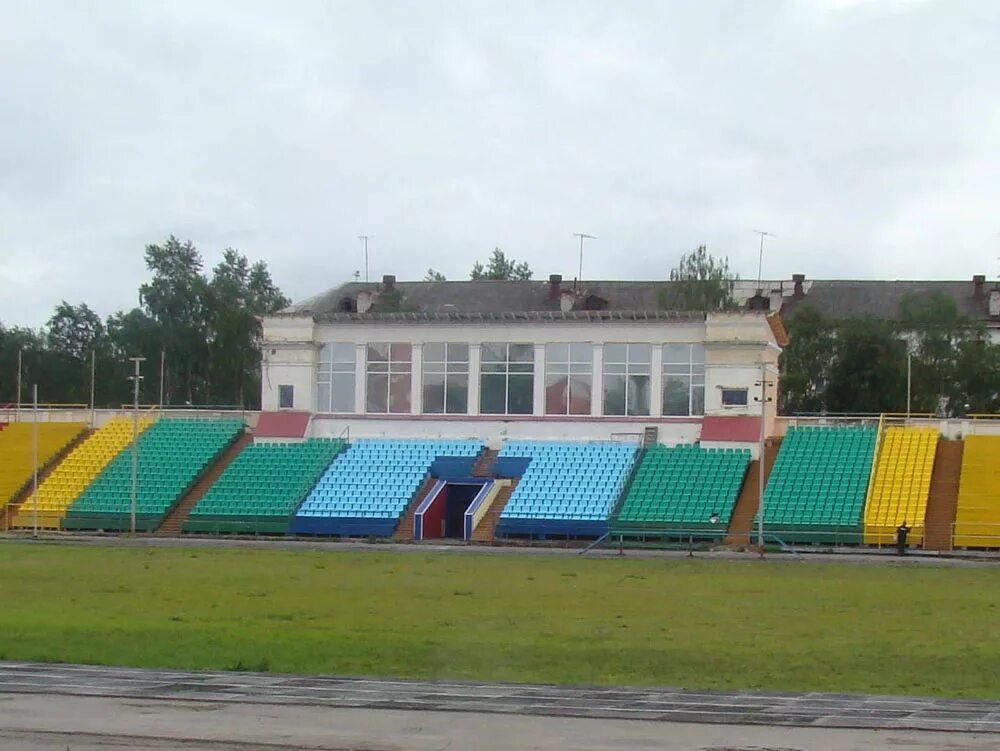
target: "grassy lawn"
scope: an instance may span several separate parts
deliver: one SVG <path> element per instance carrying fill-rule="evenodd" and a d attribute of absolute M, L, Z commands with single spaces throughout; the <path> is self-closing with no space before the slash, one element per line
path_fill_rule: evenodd
<path fill-rule="evenodd" d="M 165 667 L 240 669 L 366 675 L 572 683 L 653 684 L 699 688 L 760 688 L 998 698 L 1000 694 L 1000 570 L 748 562 L 582 559 L 575 557 L 496 556 L 246 550 L 160 549 L 42 546 L 0 543 L 0 658 Z"/>

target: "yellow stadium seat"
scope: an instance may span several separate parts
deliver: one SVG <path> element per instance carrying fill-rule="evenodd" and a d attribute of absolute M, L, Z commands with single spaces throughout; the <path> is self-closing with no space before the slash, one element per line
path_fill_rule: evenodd
<path fill-rule="evenodd" d="M 101 472 L 109 462 L 131 443 L 134 425 L 130 419 L 113 419 L 89 436 L 63 459 L 39 486 L 37 497 L 37 513 L 38 527 L 46 529 L 59 529 L 59 524 L 67 509 Z M 11 521 L 11 528 L 33 528 L 36 516 L 35 499 L 28 497 Z M 151 419 L 142 419 L 139 423 L 140 434 L 153 423 Z"/>
<path fill-rule="evenodd" d="M 34 423 L 11 423 L 0 429 L 0 506 L 5 518 L 10 514 L 5 507 L 12 501 L 31 483 L 34 470 Z M 43 468 L 59 455 L 86 428 L 83 423 L 71 422 L 38 423 L 38 467 Z"/>
<path fill-rule="evenodd" d="M 969 436 L 965 437 L 953 542 L 954 547 L 1000 548 L 1000 436 Z"/>
<path fill-rule="evenodd" d="M 905 521 L 911 529 L 909 540 L 916 544 L 922 543 L 926 510 L 939 434 L 934 428 L 917 428 L 889 427 L 883 434 L 872 481 L 871 495 L 865 508 L 864 521 L 864 543 L 869 544 L 890 545 L 895 542 L 897 528 Z"/>

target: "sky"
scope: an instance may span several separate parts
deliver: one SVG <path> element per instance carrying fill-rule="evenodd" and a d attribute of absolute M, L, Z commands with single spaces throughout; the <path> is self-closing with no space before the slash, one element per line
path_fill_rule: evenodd
<path fill-rule="evenodd" d="M 537 278 L 577 276 L 579 231 L 597 236 L 585 246 L 584 279 L 664 279 L 681 254 L 703 243 L 744 278 L 757 277 L 759 230 L 766 230 L 764 278 L 954 278 L 1000 275 L 1000 110 L 995 81 L 1000 70 L 1000 3 L 952 0 L 667 2 L 431 2 L 252 2 L 104 0 L 92 3 L 0 0 L 0 323 L 42 326 L 60 300 L 86 303 L 103 315 L 138 304 L 145 246 L 175 235 L 196 244 L 210 269 L 228 246 L 268 263 L 276 283 L 293 299 L 308 297 L 365 272 L 360 234 L 370 235 L 370 277 L 422 278 L 430 266 L 457 280 L 496 246 L 532 267 Z"/>

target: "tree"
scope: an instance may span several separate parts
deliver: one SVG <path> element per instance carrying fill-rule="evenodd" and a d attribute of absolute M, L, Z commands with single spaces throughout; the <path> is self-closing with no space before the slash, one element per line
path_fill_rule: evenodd
<path fill-rule="evenodd" d="M 830 370 L 830 380 L 826 391 L 828 410 L 835 412 L 854 412 L 877 413 L 889 411 L 899 412 L 905 408 L 905 393 L 906 345 L 900 338 L 895 324 L 886 320 L 866 316 L 846 319 L 838 327 L 833 360 Z"/>
<path fill-rule="evenodd" d="M 427 272 L 424 278 L 424 281 L 429 282 L 442 282 L 447 281 L 445 276 L 441 272 L 437 271 L 432 268 L 428 268 Z"/>
<path fill-rule="evenodd" d="M 531 280 L 533 273 L 526 261 L 517 263 L 514 259 L 507 259 L 506 255 L 499 247 L 495 247 L 486 266 L 476 260 L 470 274 L 470 280 L 527 281 Z"/>
<path fill-rule="evenodd" d="M 705 245 L 701 245 L 692 252 L 682 255 L 678 264 L 670 273 L 670 283 L 660 292 L 659 301 L 661 309 L 687 311 L 714 311 L 732 309 L 736 307 L 732 294 L 734 283 L 736 277 L 730 272 L 728 258 L 718 259 L 709 254 Z"/>
<path fill-rule="evenodd" d="M 783 414 L 790 414 L 826 411 L 826 392 L 834 359 L 835 329 L 813 306 L 806 304 L 796 309 L 786 322 L 790 342 L 781 353 L 781 375 L 780 380 L 781 410 Z"/>

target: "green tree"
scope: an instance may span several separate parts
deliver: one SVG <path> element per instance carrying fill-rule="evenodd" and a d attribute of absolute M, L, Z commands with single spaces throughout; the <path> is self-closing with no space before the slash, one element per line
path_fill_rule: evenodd
<path fill-rule="evenodd" d="M 505 254 L 498 246 L 492 252 L 489 260 L 485 266 L 481 262 L 476 261 L 470 273 L 470 280 L 527 281 L 531 280 L 533 273 L 527 262 L 517 262 L 512 259 L 508 259 Z"/>
<path fill-rule="evenodd" d="M 787 318 L 786 325 L 790 341 L 781 354 L 780 400 L 782 414 L 821 412 L 827 409 L 826 391 L 834 359 L 835 327 L 813 307 L 807 304 L 799 307 Z"/>
<path fill-rule="evenodd" d="M 424 278 L 424 281 L 431 282 L 442 282 L 447 281 L 445 276 L 440 272 L 432 268 L 428 268 L 427 272 Z"/>
<path fill-rule="evenodd" d="M 959 395 L 957 403 L 952 406 L 952 414 L 963 415 L 970 413 L 986 413 L 995 414 L 1000 412 L 1000 345 L 992 344 L 986 336 L 973 338 L 968 337 L 958 343 L 956 349 L 956 379 Z"/>
<path fill-rule="evenodd" d="M 732 294 L 736 278 L 729 269 L 728 258 L 719 259 L 709 254 L 704 244 L 689 253 L 682 255 L 677 266 L 670 271 L 670 283 L 663 288 L 659 295 L 660 309 L 687 311 L 714 311 L 732 309 L 736 307 Z"/>
<path fill-rule="evenodd" d="M 864 412 L 868 413 L 897 412 L 905 409 L 906 361 L 906 344 L 899 336 L 897 328 L 892 322 L 872 317 L 856 317 L 843 320 L 838 327 L 833 360 L 830 370 L 830 379 L 826 392 L 828 409 L 833 412 Z"/>

